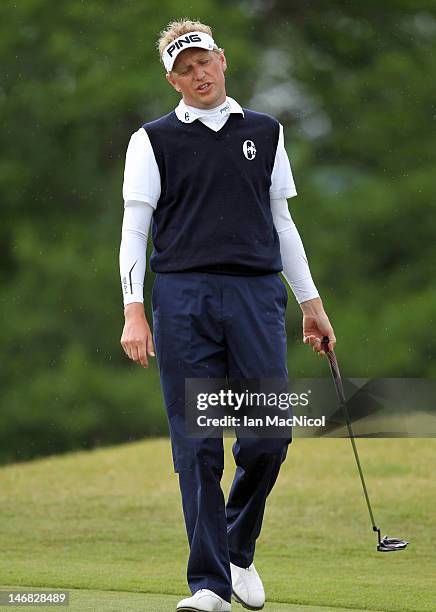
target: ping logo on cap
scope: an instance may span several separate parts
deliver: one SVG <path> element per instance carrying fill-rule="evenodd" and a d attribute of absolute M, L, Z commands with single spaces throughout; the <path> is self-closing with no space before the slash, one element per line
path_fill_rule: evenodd
<path fill-rule="evenodd" d="M 162 56 L 162 60 L 168 73 L 172 70 L 175 61 L 180 52 L 187 48 L 193 47 L 202 48 L 206 50 L 212 50 L 217 47 L 212 37 L 207 33 L 195 31 L 180 36 L 171 42 L 164 50 Z"/>
<path fill-rule="evenodd" d="M 184 37 L 180 37 L 173 42 L 166 50 L 166 51 L 171 58 L 176 49 L 181 49 L 184 44 L 188 45 L 194 42 L 201 42 L 201 37 L 197 34 L 193 34 L 187 35 Z"/>

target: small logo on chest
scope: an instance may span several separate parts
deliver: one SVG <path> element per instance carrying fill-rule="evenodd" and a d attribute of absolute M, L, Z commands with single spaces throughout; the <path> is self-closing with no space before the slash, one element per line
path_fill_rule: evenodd
<path fill-rule="evenodd" d="M 255 158 L 256 154 L 256 148 L 254 142 L 250 140 L 246 140 L 243 144 L 243 151 L 244 155 L 248 160 L 252 160 Z"/>

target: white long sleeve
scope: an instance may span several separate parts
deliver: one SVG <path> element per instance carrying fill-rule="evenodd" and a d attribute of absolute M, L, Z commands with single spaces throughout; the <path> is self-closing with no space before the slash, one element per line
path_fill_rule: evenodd
<path fill-rule="evenodd" d="M 303 244 L 297 228 L 289 212 L 287 201 L 285 198 L 271 199 L 271 210 L 274 224 L 278 234 L 280 243 L 280 250 L 283 268 L 283 274 L 290 287 L 299 303 L 318 297 L 320 297 L 312 278 Z"/>
<path fill-rule="evenodd" d="M 144 201 L 126 200 L 124 207 L 124 211 L 121 241 L 119 255 L 119 263 L 124 305 L 134 302 L 139 302 L 143 303 L 144 299 L 143 294 L 143 289 L 146 264 L 147 239 L 149 231 L 151 220 L 154 210 L 151 205 Z"/>

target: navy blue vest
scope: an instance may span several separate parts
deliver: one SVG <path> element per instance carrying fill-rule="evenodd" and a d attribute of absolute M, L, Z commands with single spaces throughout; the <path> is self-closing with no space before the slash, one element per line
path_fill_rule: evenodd
<path fill-rule="evenodd" d="M 154 249 L 150 260 L 151 270 L 159 273 L 185 271 L 189 270 L 225 274 L 258 275 L 278 272 L 282 270 L 278 236 L 273 223 L 270 205 L 269 191 L 279 134 L 279 122 L 272 117 L 244 109 L 245 116 L 232 113 L 225 124 L 217 133 L 197 120 L 188 124 L 179 121 L 174 111 L 157 120 L 143 125 L 148 135 L 155 155 L 161 178 L 161 194 L 154 213 L 152 234 Z"/>

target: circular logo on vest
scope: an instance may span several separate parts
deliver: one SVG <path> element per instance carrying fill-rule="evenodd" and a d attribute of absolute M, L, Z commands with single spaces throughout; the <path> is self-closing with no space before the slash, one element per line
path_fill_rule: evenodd
<path fill-rule="evenodd" d="M 250 140 L 246 140 L 243 144 L 243 151 L 244 155 L 248 160 L 252 160 L 255 158 L 256 152 L 256 148 L 254 142 Z"/>

